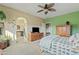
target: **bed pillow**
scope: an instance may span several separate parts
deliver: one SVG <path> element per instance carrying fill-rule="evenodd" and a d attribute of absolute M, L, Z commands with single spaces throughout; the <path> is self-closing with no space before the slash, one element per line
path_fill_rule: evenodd
<path fill-rule="evenodd" d="M 74 34 L 76 35 L 76 39 L 79 40 L 79 33 Z"/>
<path fill-rule="evenodd" d="M 75 38 L 76 38 L 75 47 L 79 47 L 79 33 L 76 33 Z"/>
<path fill-rule="evenodd" d="M 77 47 L 79 44 L 79 33 L 77 33 L 73 35 L 69 38 L 69 42 L 74 46 L 72 47 Z"/>

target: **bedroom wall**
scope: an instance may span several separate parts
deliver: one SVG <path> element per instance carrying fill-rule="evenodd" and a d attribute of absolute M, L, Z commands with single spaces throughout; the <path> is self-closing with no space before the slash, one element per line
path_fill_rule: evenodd
<path fill-rule="evenodd" d="M 70 21 L 70 23 L 72 26 L 72 34 L 79 32 L 79 11 L 75 12 L 74 12 L 62 15 L 50 18 L 45 19 L 46 24 L 47 23 L 51 23 L 52 27 L 52 34 L 56 34 L 56 25 L 62 25 L 66 23 L 66 21 Z"/>
<path fill-rule="evenodd" d="M 6 21 L 9 21 L 9 22 L 14 20 L 17 20 L 19 17 L 22 17 L 26 19 L 27 22 L 27 26 L 26 27 L 28 32 L 30 32 L 31 26 L 35 26 L 36 25 L 41 27 L 42 26 L 42 24 L 44 22 L 43 19 L 40 18 L 29 14 L 27 13 L 24 13 L 24 12 L 12 8 L 7 7 L 0 4 L 0 11 L 3 11 L 5 14 L 7 18 L 6 18 Z M 16 33 L 13 32 L 16 32 L 16 26 L 14 31 L 12 31 L 8 28 L 9 26 L 6 26 L 7 28 L 6 30 L 7 30 L 7 32 L 9 32 L 12 33 L 12 35 L 15 35 L 13 37 L 15 36 L 16 37 Z M 14 28 L 10 26 L 10 28 Z M 41 28 L 40 28 L 42 30 Z M 28 35 L 28 33 L 27 34 Z M 6 24 L 7 25 L 7 24 Z M 11 24 L 10 25 L 11 25 Z M 8 30 L 7 29 L 8 29 Z"/>

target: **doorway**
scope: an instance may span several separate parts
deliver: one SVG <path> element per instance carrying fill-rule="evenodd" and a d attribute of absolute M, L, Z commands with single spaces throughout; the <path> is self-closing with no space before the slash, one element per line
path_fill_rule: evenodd
<path fill-rule="evenodd" d="M 27 37 L 27 22 L 26 18 L 20 17 L 18 19 L 17 17 L 16 24 L 16 38 L 18 42 L 26 41 Z"/>

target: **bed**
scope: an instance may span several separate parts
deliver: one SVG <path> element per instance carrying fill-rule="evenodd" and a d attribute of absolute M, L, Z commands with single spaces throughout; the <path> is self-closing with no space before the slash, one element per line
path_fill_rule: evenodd
<path fill-rule="evenodd" d="M 40 43 L 40 47 L 42 50 L 43 55 L 44 54 L 53 55 L 79 55 L 79 33 L 77 33 L 75 34 L 70 37 L 63 37 L 56 35 L 50 35 L 41 39 Z"/>
<path fill-rule="evenodd" d="M 62 37 L 58 35 L 50 35 L 45 37 L 40 40 L 36 41 L 32 44 L 33 43 L 27 43 L 21 42 L 23 43 L 17 43 L 13 45 L 12 45 L 9 47 L 3 50 L 3 55 L 79 55 L 79 33 L 77 33 L 75 34 L 70 37 Z"/>

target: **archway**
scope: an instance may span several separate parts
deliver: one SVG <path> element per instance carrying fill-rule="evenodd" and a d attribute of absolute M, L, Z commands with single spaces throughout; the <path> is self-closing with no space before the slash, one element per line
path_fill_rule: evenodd
<path fill-rule="evenodd" d="M 25 41 L 27 40 L 27 22 L 26 18 L 22 17 L 18 17 L 16 21 L 16 37 L 17 41 L 22 41 L 20 42 Z"/>

